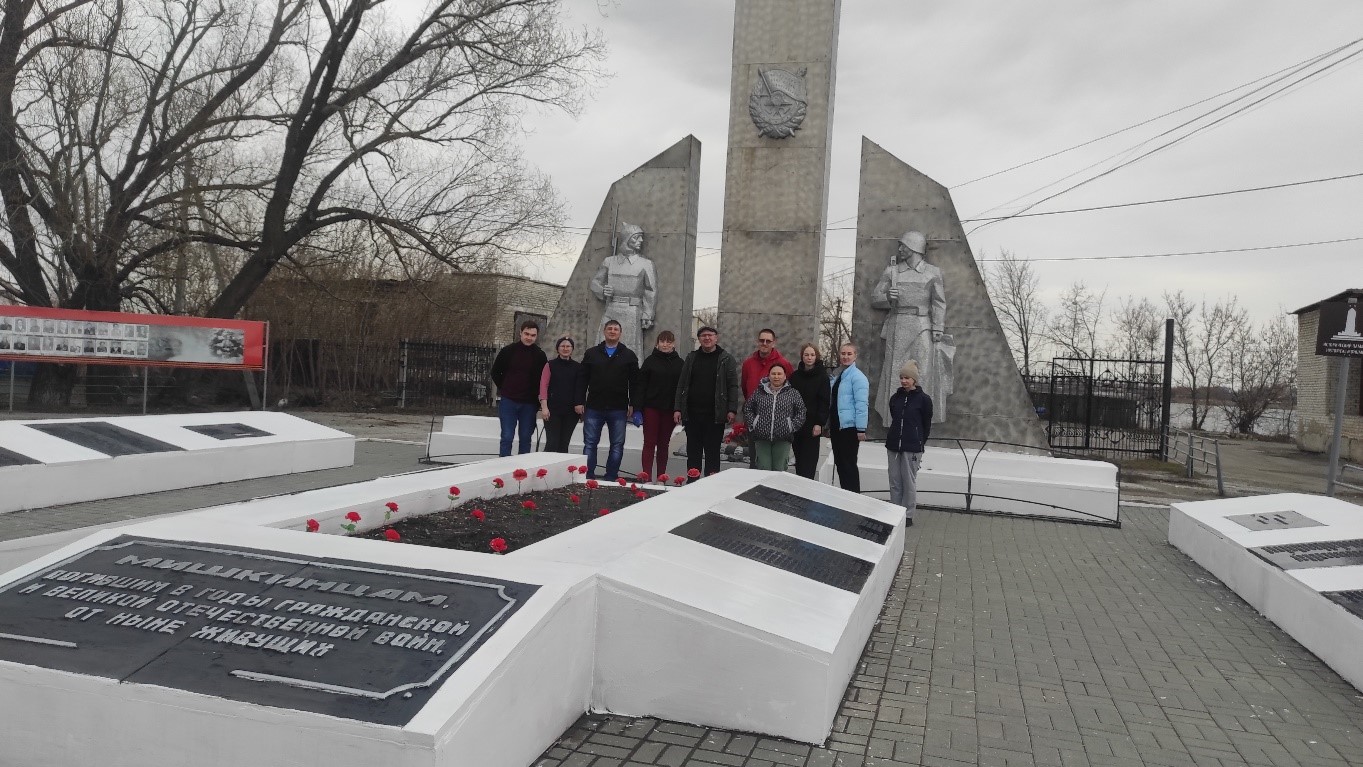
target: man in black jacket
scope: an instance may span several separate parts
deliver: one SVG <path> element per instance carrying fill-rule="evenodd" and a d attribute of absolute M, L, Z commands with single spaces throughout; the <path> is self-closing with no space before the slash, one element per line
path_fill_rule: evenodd
<path fill-rule="evenodd" d="M 616 481 L 623 456 L 626 424 L 632 418 L 636 382 L 639 364 L 636 354 L 619 341 L 622 331 L 620 323 L 610 319 L 603 328 L 604 342 L 585 351 L 579 378 L 576 412 L 583 415 L 584 454 L 587 458 L 588 478 L 596 478 L 597 451 L 603 425 L 609 429 L 610 446 L 603 480 Z"/>
<path fill-rule="evenodd" d="M 731 424 L 743 405 L 738 363 L 734 357 L 717 344 L 718 332 L 713 327 L 701 327 L 697 334 L 700 347 L 689 354 L 684 363 L 678 385 L 674 408 L 674 421 L 686 424 L 688 474 L 692 468 L 705 477 L 720 471 L 720 448 L 726 423 Z"/>
<path fill-rule="evenodd" d="M 499 392 L 498 415 L 501 426 L 499 456 L 510 456 L 514 434 L 519 430 L 519 454 L 530 453 L 538 408 L 538 393 L 540 380 L 547 358 L 545 352 L 537 346 L 538 327 L 533 320 L 525 320 L 520 325 L 520 340 L 501 349 L 494 360 L 490 375 Z"/>

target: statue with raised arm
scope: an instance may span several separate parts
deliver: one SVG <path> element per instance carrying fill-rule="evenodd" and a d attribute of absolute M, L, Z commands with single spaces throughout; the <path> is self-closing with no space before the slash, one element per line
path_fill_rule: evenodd
<path fill-rule="evenodd" d="M 933 422 L 944 422 L 947 412 L 947 396 L 952 390 L 952 364 L 955 348 L 950 337 L 944 334 L 946 303 L 941 269 L 924 260 L 927 242 L 925 235 L 911 230 L 900 238 L 895 255 L 871 292 L 871 307 L 888 311 L 880 334 L 885 343 L 877 384 L 876 409 L 885 425 L 890 424 L 889 399 L 900 386 L 898 375 L 900 368 L 910 360 L 917 361 L 921 376 L 917 383 L 934 401 Z"/>
<path fill-rule="evenodd" d="M 621 343 L 638 354 L 643 350 L 643 333 L 654 325 L 657 287 L 656 271 L 653 262 L 642 255 L 645 236 L 641 227 L 622 222 L 620 226 L 619 249 L 603 260 L 591 282 L 591 289 L 596 298 L 605 304 L 600 327 L 612 320 L 620 323 L 622 330 Z"/>

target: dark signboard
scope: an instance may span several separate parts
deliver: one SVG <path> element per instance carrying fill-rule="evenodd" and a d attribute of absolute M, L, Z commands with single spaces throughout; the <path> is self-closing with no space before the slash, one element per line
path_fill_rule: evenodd
<path fill-rule="evenodd" d="M 1284 570 L 1363 565 L 1363 539 L 1349 539 L 1347 540 L 1321 541 L 1274 545 L 1250 549 L 1250 551 L 1266 561 Z"/>
<path fill-rule="evenodd" d="M 181 451 L 181 448 L 107 422 L 97 421 L 71 421 L 39 424 L 24 424 L 30 428 L 107 455 L 112 456 Z"/>
<path fill-rule="evenodd" d="M 707 512 L 671 530 L 672 534 L 787 572 L 854 593 L 860 593 L 874 567 L 873 563 L 799 539 L 711 512 Z"/>
<path fill-rule="evenodd" d="M 240 423 L 224 424 L 190 425 L 182 428 L 220 440 L 274 436 L 272 433 Z"/>
<path fill-rule="evenodd" d="M 884 545 L 895 526 L 765 485 L 757 485 L 738 495 L 738 499 L 757 506 L 805 520 L 818 525 Z"/>
<path fill-rule="evenodd" d="M 22 465 L 36 464 L 41 462 L 17 452 L 0 447 L 0 467 Z"/>
<path fill-rule="evenodd" d="M 501 580 L 198 543 L 173 542 L 123 536 L 74 556 L 39 573 L 0 588 L 0 659 L 57 670 L 180 689 L 231 699 L 396 726 L 407 724 L 436 691 L 539 587 Z"/>
<path fill-rule="evenodd" d="M 1315 353 L 1319 356 L 1363 356 L 1363 320 L 1360 316 L 1360 305 L 1343 302 L 1327 302 L 1319 305 L 1318 312 L 1318 328 Z"/>

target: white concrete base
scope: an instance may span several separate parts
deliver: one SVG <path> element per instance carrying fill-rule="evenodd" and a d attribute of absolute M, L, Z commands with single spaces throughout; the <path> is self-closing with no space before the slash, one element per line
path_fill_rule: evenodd
<path fill-rule="evenodd" d="M 497 418 L 481 416 L 448 416 L 443 419 L 441 430 L 430 435 L 428 442 L 428 453 L 433 461 L 448 463 L 461 463 L 498 456 L 500 440 L 500 426 Z M 642 442 L 642 429 L 627 424 L 625 445 L 621 470 L 631 476 L 641 470 Z M 669 469 L 685 471 L 685 458 L 671 455 L 682 443 L 685 431 L 676 426 L 669 449 Z M 609 431 L 604 429 L 598 450 L 598 473 L 603 471 L 609 448 Z M 582 425 L 578 424 L 571 443 L 571 454 L 583 456 Z M 543 422 L 537 421 L 537 440 L 543 441 Z M 519 449 L 519 443 L 515 442 L 512 449 Z"/>
<path fill-rule="evenodd" d="M 72 419 L 76 421 L 103 421 L 181 448 L 177 451 L 113 457 L 27 427 L 31 424 L 58 423 L 65 420 L 0 422 L 0 446 L 42 462 L 0 468 L 0 513 L 293 473 L 353 465 L 355 440 L 352 436 L 285 413 L 246 411 L 238 412 Z M 188 425 L 240 423 L 270 432 L 271 436 L 220 440 L 185 429 Z"/>
<path fill-rule="evenodd" d="M 1360 690 L 1363 690 L 1363 620 L 1324 596 L 1320 592 L 1363 590 L 1363 566 L 1324 567 L 1284 570 L 1262 559 L 1248 549 L 1275 545 L 1363 538 L 1363 507 L 1330 498 L 1300 494 L 1278 494 L 1265 496 L 1172 504 L 1167 539 Z M 1290 509 L 1324 525 L 1284 529 L 1252 530 L 1226 518 L 1247 514 L 1270 514 Z"/>
<path fill-rule="evenodd" d="M 1104 462 L 1011 453 L 967 447 L 964 453 L 960 449 L 928 446 L 917 479 L 918 505 L 1033 518 L 1055 519 L 1101 524 L 1119 524 L 1119 495 L 1116 465 Z M 863 493 L 888 499 L 888 455 L 882 443 L 864 443 L 857 456 Z M 835 484 L 835 467 L 830 453 L 820 467 L 818 478 L 829 484 Z"/>

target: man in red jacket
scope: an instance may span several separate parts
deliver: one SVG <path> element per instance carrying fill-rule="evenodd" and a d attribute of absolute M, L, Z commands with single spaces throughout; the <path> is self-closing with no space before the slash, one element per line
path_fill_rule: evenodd
<path fill-rule="evenodd" d="M 767 327 L 758 332 L 756 351 L 743 362 L 741 374 L 741 384 L 744 400 L 749 399 L 773 365 L 778 364 L 785 369 L 787 376 L 791 375 L 794 368 L 775 347 L 776 333 Z"/>

